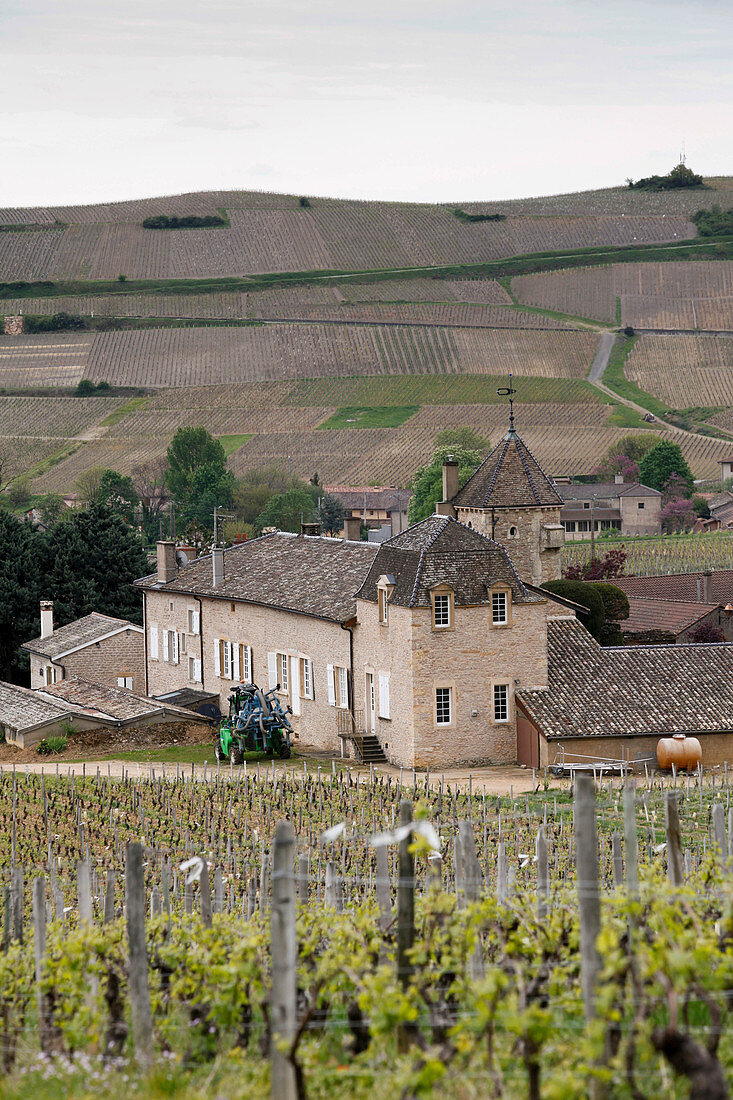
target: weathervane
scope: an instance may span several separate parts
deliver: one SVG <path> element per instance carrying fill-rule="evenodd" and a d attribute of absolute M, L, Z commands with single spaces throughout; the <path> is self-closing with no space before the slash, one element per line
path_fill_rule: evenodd
<path fill-rule="evenodd" d="M 496 393 L 500 396 L 506 396 L 509 398 L 510 418 L 510 423 L 509 432 L 515 432 L 513 408 L 513 396 L 517 391 L 512 386 L 512 374 L 509 372 L 509 386 L 506 388 L 499 388 Z"/>

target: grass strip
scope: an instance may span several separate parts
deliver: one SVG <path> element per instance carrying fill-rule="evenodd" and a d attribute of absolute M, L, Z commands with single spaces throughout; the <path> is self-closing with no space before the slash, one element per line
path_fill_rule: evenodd
<path fill-rule="evenodd" d="M 222 445 L 227 458 L 252 438 L 252 433 L 241 433 L 239 434 L 231 434 L 218 436 L 217 438 Z"/>
<path fill-rule="evenodd" d="M 383 428 L 396 428 L 419 411 L 419 405 L 402 406 L 395 405 L 393 406 L 369 407 L 348 406 L 340 408 L 322 423 L 318 425 L 318 429 Z"/>

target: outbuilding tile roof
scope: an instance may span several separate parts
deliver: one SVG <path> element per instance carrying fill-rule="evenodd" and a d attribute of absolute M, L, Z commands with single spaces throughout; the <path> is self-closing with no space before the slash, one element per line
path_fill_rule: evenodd
<path fill-rule="evenodd" d="M 521 439 L 514 430 L 510 430 L 451 501 L 454 506 L 471 508 L 562 505 L 563 501 L 555 487 Z"/>
<path fill-rule="evenodd" d="M 565 501 L 582 500 L 590 500 L 594 498 L 613 499 L 623 496 L 658 497 L 662 496 L 661 492 L 637 482 L 628 482 L 618 483 L 612 482 L 598 483 L 585 483 L 557 484 L 557 491 Z"/>
<path fill-rule="evenodd" d="M 66 653 L 92 644 L 117 630 L 129 629 L 138 631 L 142 629 L 131 622 L 94 612 L 56 630 L 46 638 L 38 637 L 24 644 L 20 647 L 54 660 Z"/>
<path fill-rule="evenodd" d="M 643 633 L 656 630 L 665 631 L 676 635 L 689 628 L 705 616 L 719 608 L 718 604 L 629 596 L 630 615 L 628 619 L 621 621 L 620 626 L 624 633 Z"/>
<path fill-rule="evenodd" d="M 389 602 L 401 606 L 430 606 L 430 592 L 437 584 L 446 583 L 452 588 L 456 605 L 480 605 L 489 603 L 488 587 L 497 583 L 509 585 L 514 603 L 540 602 L 544 597 L 530 592 L 519 579 L 504 548 L 482 534 L 447 516 L 434 515 L 408 528 L 382 544 L 357 595 L 361 599 L 376 601 L 378 581 L 381 575 L 392 574 L 395 582 Z"/>
<path fill-rule="evenodd" d="M 209 555 L 194 560 L 179 570 L 176 579 L 164 585 L 158 584 L 155 574 L 135 582 L 139 587 L 249 602 L 344 623 L 356 614 L 354 594 L 361 585 L 379 548 L 374 544 L 315 536 L 292 535 L 278 531 L 224 550 L 224 581 L 216 587 L 212 582 L 212 561 Z"/>
<path fill-rule="evenodd" d="M 75 677 L 60 681 L 52 686 L 37 689 L 37 693 L 45 700 L 58 701 L 59 706 L 66 704 L 85 711 L 92 717 L 97 716 L 101 718 L 124 722 L 158 714 L 165 708 L 166 713 L 181 719 L 197 720 L 191 711 L 144 696 L 138 695 L 127 689 L 94 683 Z M 70 707 L 65 707 L 67 714 Z"/>
<path fill-rule="evenodd" d="M 692 573 L 646 576 L 622 576 L 611 579 L 613 584 L 623 589 L 628 595 L 694 602 L 698 599 L 698 581 L 700 582 L 701 596 L 705 575 L 701 572 Z M 733 570 L 714 570 L 710 577 L 710 602 L 725 605 L 733 602 Z"/>
<path fill-rule="evenodd" d="M 733 732 L 733 644 L 669 645 L 601 648 L 581 624 L 568 618 L 548 621 L 548 689 L 519 691 L 518 699 L 548 739 L 644 735 L 659 736 L 678 733 Z"/>
<path fill-rule="evenodd" d="M 0 726 L 6 726 L 14 730 L 29 729 L 47 722 L 52 722 L 62 718 L 68 713 L 66 708 L 51 701 L 40 698 L 34 691 L 17 685 L 0 681 Z"/>

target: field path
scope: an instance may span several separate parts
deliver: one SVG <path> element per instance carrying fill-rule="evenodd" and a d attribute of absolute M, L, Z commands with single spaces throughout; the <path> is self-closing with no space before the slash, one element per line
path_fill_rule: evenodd
<path fill-rule="evenodd" d="M 599 384 L 602 380 L 607 367 L 611 352 L 617 339 L 617 333 L 605 331 L 601 335 L 598 346 L 588 377 L 588 381 L 595 385 Z"/>

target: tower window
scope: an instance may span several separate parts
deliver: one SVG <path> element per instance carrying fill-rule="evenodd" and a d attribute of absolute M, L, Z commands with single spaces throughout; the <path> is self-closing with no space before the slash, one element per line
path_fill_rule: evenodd
<path fill-rule="evenodd" d="M 518 538 L 518 530 L 516 526 L 511 526 L 508 533 L 510 538 Z"/>

